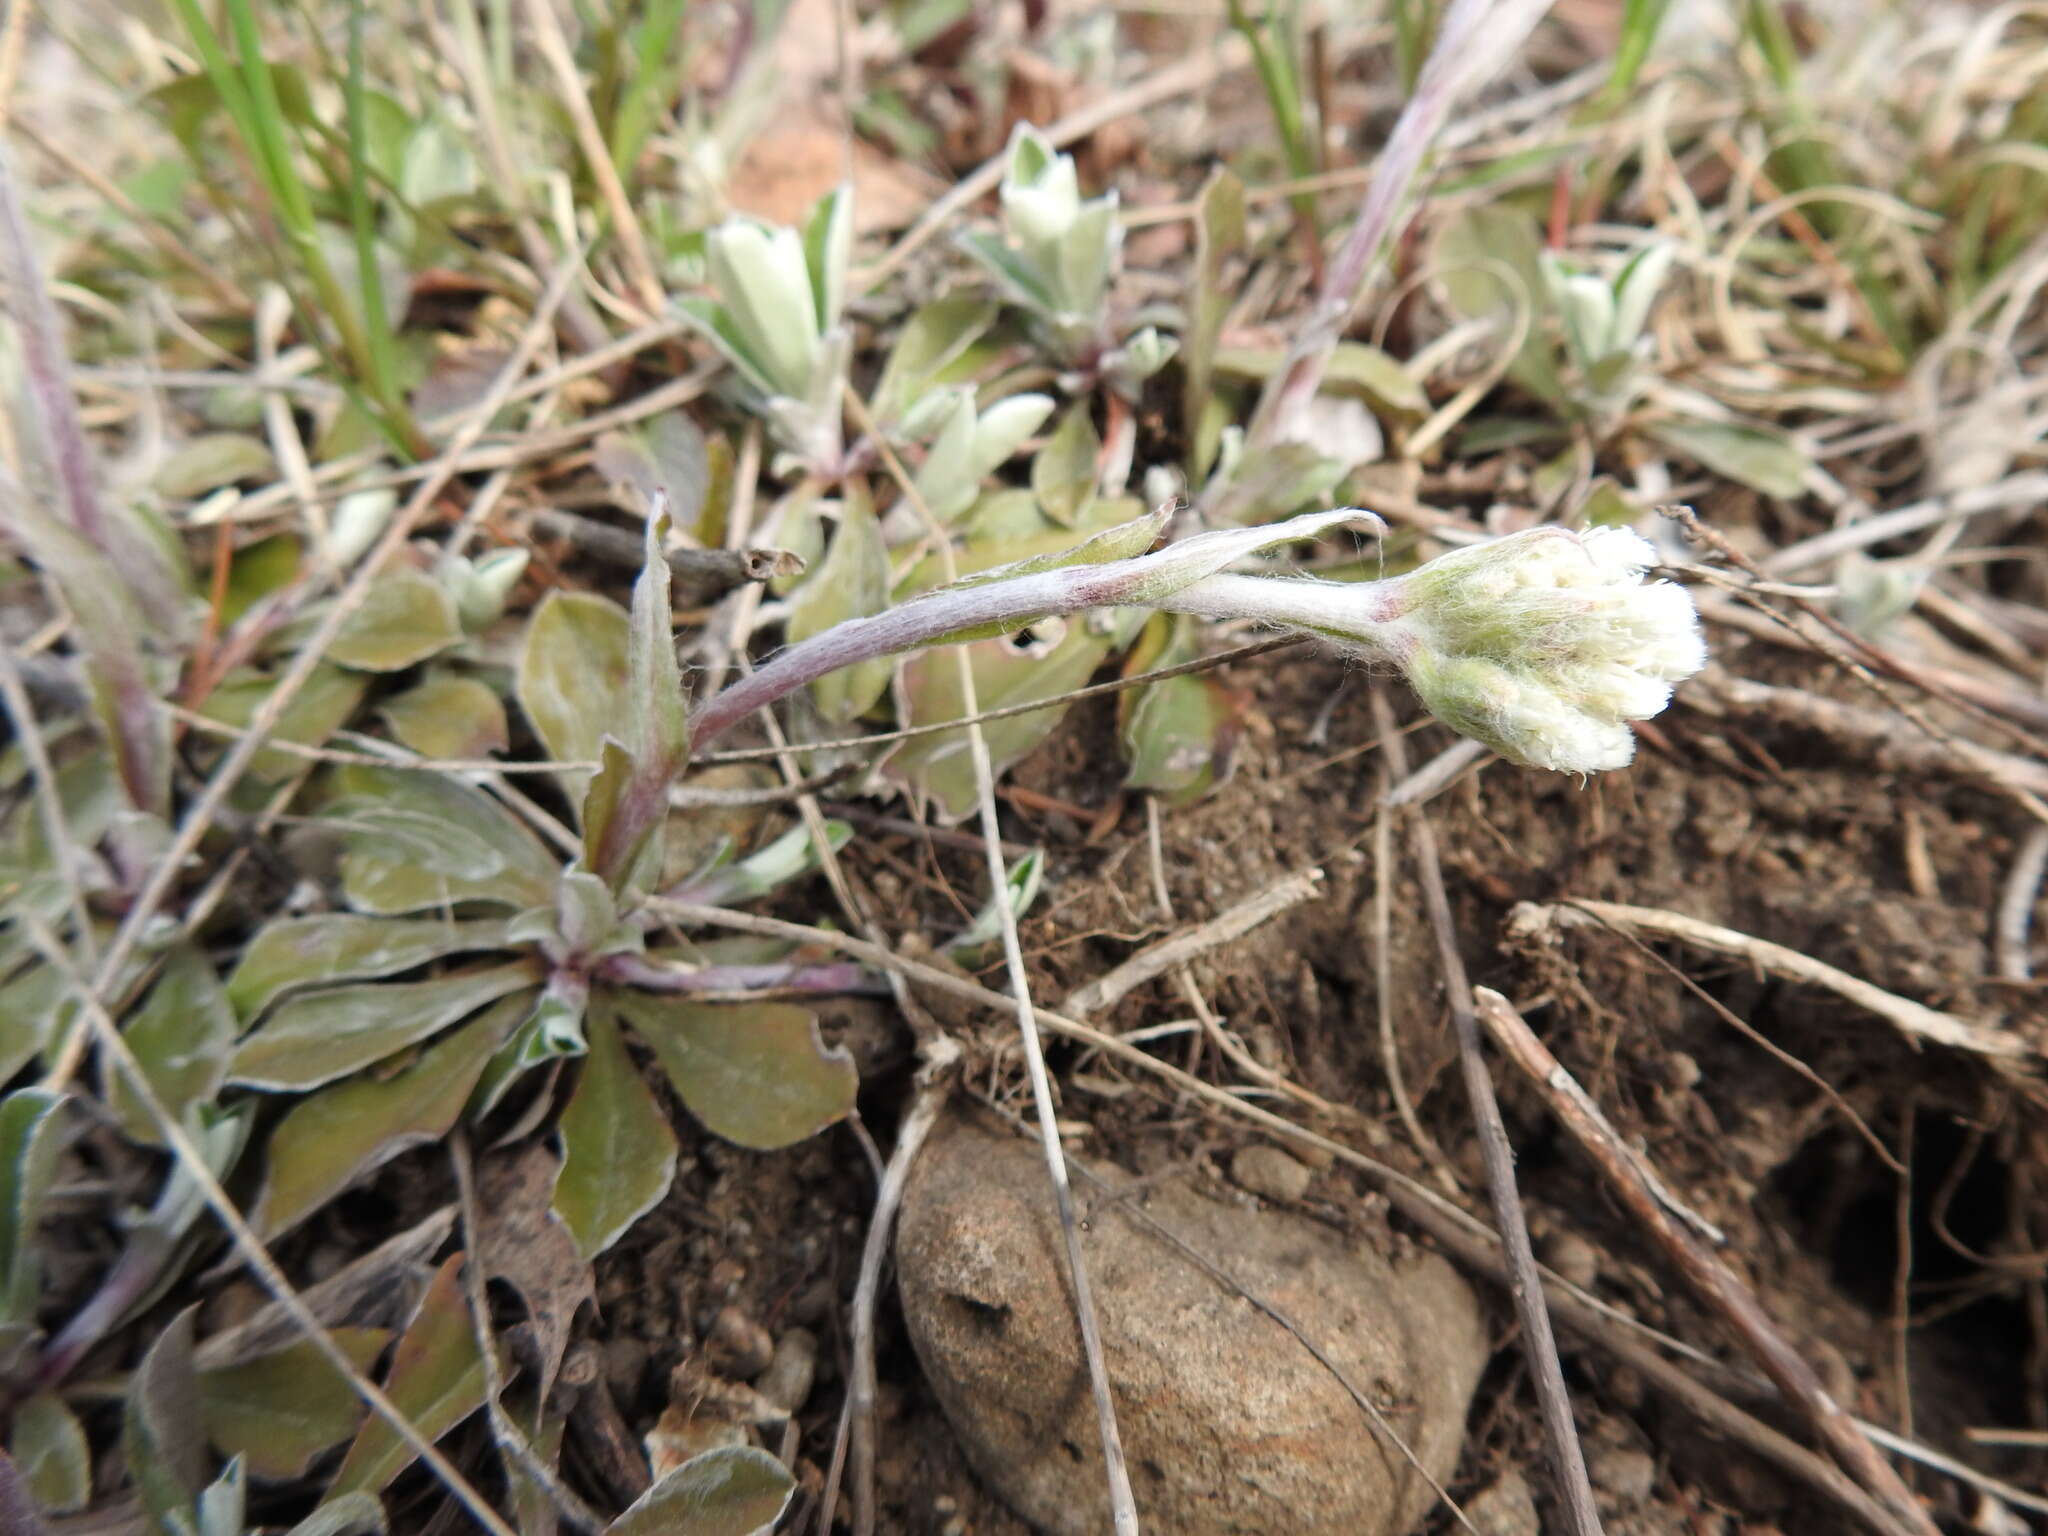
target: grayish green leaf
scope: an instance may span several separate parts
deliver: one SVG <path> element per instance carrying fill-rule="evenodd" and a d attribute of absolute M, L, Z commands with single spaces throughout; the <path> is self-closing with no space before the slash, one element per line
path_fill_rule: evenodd
<path fill-rule="evenodd" d="M 267 1184 L 253 1222 L 268 1237 L 281 1233 L 386 1162 L 417 1145 L 437 1141 L 454 1125 L 492 1054 L 534 1006 L 531 993 L 504 998 L 444 1040 L 424 1050 L 416 1061 L 387 1077 L 365 1074 L 311 1095 L 293 1107 L 270 1136 Z"/>
<path fill-rule="evenodd" d="M 843 1118 L 853 1106 L 859 1083 L 852 1059 L 844 1049 L 823 1046 L 814 1017 L 804 1009 L 784 1004 L 707 1004 L 668 995 L 621 991 L 613 997 L 619 1013 L 654 1051 L 686 1106 L 715 1134 L 754 1150 L 773 1150 L 801 1141 Z"/>
<path fill-rule="evenodd" d="M 439 581 L 421 571 L 403 568 L 383 574 L 369 589 L 366 599 L 344 624 L 327 653 L 330 660 L 353 669 L 377 672 L 402 671 L 459 642 L 464 636 L 455 600 Z"/>
<path fill-rule="evenodd" d="M 793 595 L 784 631 L 793 645 L 850 618 L 881 612 L 889 605 L 890 568 L 887 549 L 867 495 L 849 480 L 838 526 L 825 560 Z M 853 721 L 874 705 L 894 673 L 895 658 L 880 658 L 828 674 L 811 685 L 813 700 L 824 718 L 838 725 Z"/>
<path fill-rule="evenodd" d="M 1027 653 L 1003 640 L 980 640 L 967 649 L 980 710 L 988 711 L 1048 698 L 1081 687 L 1112 648 L 1115 633 L 1078 617 L 1067 623 L 1063 638 L 1042 654 Z M 948 823 L 971 814 L 979 799 L 965 730 L 958 729 L 907 740 L 887 764 L 888 776 L 935 800 Z M 926 650 L 911 657 L 904 666 L 902 691 L 908 703 L 907 725 L 941 722 L 966 716 L 955 656 L 943 650 Z M 997 775 L 1038 745 L 1054 730 L 1068 706 L 1058 705 L 986 724 L 982 729 Z"/>
<path fill-rule="evenodd" d="M 395 1350 L 383 1390 L 430 1442 L 446 1433 L 482 1406 L 485 1394 L 484 1363 L 460 1283 L 460 1273 L 467 1256 L 458 1252 L 442 1263 Z M 380 1492 L 415 1459 L 414 1453 L 381 1417 L 372 1416 L 364 1422 L 322 1502 L 332 1507 L 350 1494 Z"/>
<path fill-rule="evenodd" d="M 419 982 L 355 984 L 289 998 L 242 1044 L 229 1065 L 232 1080 L 249 1086 L 280 1091 L 310 1089 L 375 1063 L 424 1040 L 500 998 L 535 985 L 539 978 L 535 964 L 523 961 Z"/>
<path fill-rule="evenodd" d="M 746 858 L 712 870 L 689 881 L 680 897 L 699 904 L 736 906 L 765 895 L 786 884 L 809 875 L 821 867 L 822 861 L 807 826 L 797 826 Z M 826 820 L 823 827 L 835 853 L 852 840 L 853 828 L 844 821 Z"/>
<path fill-rule="evenodd" d="M 336 772 L 337 795 L 329 814 L 344 830 L 343 886 L 352 904 L 372 912 L 401 912 L 458 900 L 479 900 L 521 908 L 551 903 L 558 864 L 527 828 L 482 791 L 446 775 L 351 765 Z"/>
<path fill-rule="evenodd" d="M 598 759 L 600 741 L 623 722 L 629 674 L 629 617 L 617 604 L 596 595 L 553 591 L 530 619 L 517 677 L 516 698 L 554 761 L 591 761 Z M 590 773 L 564 774 L 564 784 L 573 802 L 580 802 Z"/>
<path fill-rule="evenodd" d="M 242 1459 L 256 1476 L 281 1481 L 300 1479 L 318 1454 L 353 1437 L 364 1419 L 364 1406 L 353 1388 L 311 1341 L 302 1339 L 270 1354 L 199 1373 L 198 1391 L 208 1437 L 222 1453 Z M 389 1340 L 389 1331 L 381 1328 L 338 1327 L 331 1330 L 333 1339 L 360 1372 L 368 1370 Z"/>
<path fill-rule="evenodd" d="M 673 1178 L 678 1144 L 658 1101 L 624 1047 L 615 1010 L 603 998 L 590 1009 L 586 1022 L 589 1048 L 577 1087 L 559 1122 L 564 1155 L 553 1206 L 576 1239 L 581 1255 L 590 1259 L 605 1251 L 666 1194 Z"/>
<path fill-rule="evenodd" d="M 35 1240 L 62 1141 L 64 1095 L 37 1088 L 22 1088 L 0 1100 L 0 1267 L 6 1289 L 0 1295 L 0 1322 L 32 1322 L 40 1291 L 41 1270 Z"/>
<path fill-rule="evenodd" d="M 996 306 L 981 295 L 956 293 L 921 306 L 900 329 L 872 400 L 876 420 L 891 426 L 899 424 L 905 415 L 989 329 L 996 316 Z"/>
<path fill-rule="evenodd" d="M 1188 472 L 1192 484 L 1205 480 L 1216 455 L 1215 433 L 1204 430 L 1205 407 L 1212 394 L 1216 353 L 1225 316 L 1234 296 L 1225 290 L 1223 278 L 1226 263 L 1243 248 L 1245 236 L 1244 184 L 1226 167 L 1218 166 L 1204 185 L 1198 199 L 1195 261 L 1189 326 L 1183 340 L 1183 429 L 1189 445 Z"/>
<path fill-rule="evenodd" d="M 681 681 L 674 648 L 669 569 L 664 548 L 669 520 L 660 500 L 651 507 L 645 533 L 643 569 L 635 584 L 629 621 L 623 738 L 631 760 L 617 789 L 600 797 L 601 774 L 585 804 L 586 863 L 616 892 L 624 890 L 644 855 L 659 863 L 658 837 L 667 814 L 667 789 L 688 762 L 689 744 Z M 601 819 L 591 813 L 600 799 L 608 811 Z M 609 772 L 611 754 L 608 746 L 604 754 Z"/>
<path fill-rule="evenodd" d="M 51 1513 L 66 1514 L 82 1508 L 90 1500 L 92 1489 L 91 1457 L 82 1427 L 73 1413 L 56 1394 L 45 1392 L 30 1396 L 15 1409 L 9 1452 L 35 1505 Z"/>
<path fill-rule="evenodd" d="M 1687 419 L 1666 419 L 1645 428 L 1648 436 L 1719 474 L 1776 499 L 1795 500 L 1805 494 L 1807 477 L 1812 467 L 1806 455 L 1785 436 L 1773 430 L 1745 424 Z"/>
<path fill-rule="evenodd" d="M 1059 524 L 1071 526 L 1084 516 L 1097 495 L 1098 462 L 1102 446 L 1091 419 L 1091 401 L 1084 399 L 1073 405 L 1031 463 L 1031 485 L 1045 514 Z"/>
<path fill-rule="evenodd" d="M 156 984 L 122 1031 L 152 1089 L 182 1125 L 190 1106 L 211 1101 L 224 1079 L 227 1059 L 237 1033 L 236 1016 L 209 960 L 194 946 L 182 945 L 172 951 Z M 114 1073 L 108 1084 L 108 1105 L 131 1138 L 152 1146 L 161 1143 L 154 1119 L 142 1106 L 125 1073 Z"/>
<path fill-rule="evenodd" d="M 123 1449 L 128 1468 L 145 1509 L 164 1527 L 190 1523 L 193 1502 L 205 1485 L 205 1438 L 193 1357 L 193 1319 L 197 1307 L 189 1307 L 161 1332 L 145 1356 L 127 1396 L 123 1420 Z"/>
<path fill-rule="evenodd" d="M 322 660 L 286 707 L 270 740 L 319 747 L 353 715 L 369 685 L 366 677 Z M 245 670 L 232 675 L 207 698 L 200 711 L 210 719 L 245 729 L 277 683 L 275 677 Z M 268 744 L 252 758 L 249 772 L 255 779 L 276 782 L 305 771 L 307 758 Z"/>
<path fill-rule="evenodd" d="M 406 971 L 447 955 L 508 947 L 507 920 L 395 919 L 339 913 L 274 920 L 251 939 L 227 985 L 227 996 L 240 1020 L 252 1023 L 274 999 L 290 989 L 332 982 L 380 977 Z"/>
<path fill-rule="evenodd" d="M 186 441 L 162 462 L 151 481 L 158 495 L 177 501 L 198 498 L 220 487 L 247 481 L 273 481 L 277 474 L 276 459 L 264 440 L 241 433 L 208 433 Z"/>
<path fill-rule="evenodd" d="M 667 1474 L 611 1524 L 605 1536 L 753 1536 L 774 1526 L 796 1490 L 794 1479 L 778 1459 L 753 1447 L 725 1447 L 699 1454 Z"/>
<path fill-rule="evenodd" d="M 474 759 L 508 749 L 509 735 L 504 705 L 496 693 L 476 679 L 441 671 L 386 701 L 381 710 L 394 738 L 412 750 L 431 758 Z"/>

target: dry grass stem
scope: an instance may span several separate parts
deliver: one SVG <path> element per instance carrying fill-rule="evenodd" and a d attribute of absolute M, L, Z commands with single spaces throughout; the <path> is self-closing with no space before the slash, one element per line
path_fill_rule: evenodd
<path fill-rule="evenodd" d="M 2041 1050 L 2018 1034 L 1907 1000 L 1794 949 L 1670 911 L 1594 900 L 1577 900 L 1555 904 L 1520 903 L 1510 918 L 1510 934 L 1535 941 L 1554 929 L 1577 926 L 1609 926 L 1639 935 L 1655 935 L 1744 960 L 1758 970 L 1807 985 L 1819 986 L 1891 1023 L 1914 1044 L 1929 1042 L 1969 1052 L 2018 1071 L 2040 1058 Z"/>
<path fill-rule="evenodd" d="M 1478 1015 L 1502 1051 L 1534 1082 L 1559 1122 L 1569 1130 L 1638 1225 L 1650 1234 L 1699 1299 L 1722 1319 L 1843 1467 L 1885 1506 L 1900 1531 L 1936 1536 L 1940 1530 L 1858 1428 L 1849 1414 L 1827 1394 L 1813 1370 L 1776 1328 L 1741 1281 L 1706 1248 L 1693 1224 L 1676 1218 L 1669 1198 L 1641 1155 L 1628 1149 L 1583 1091 L 1502 995 L 1481 987 L 1475 994 Z"/>

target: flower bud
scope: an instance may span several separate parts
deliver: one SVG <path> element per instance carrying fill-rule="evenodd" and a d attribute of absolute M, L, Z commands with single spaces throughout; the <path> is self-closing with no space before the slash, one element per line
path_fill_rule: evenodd
<path fill-rule="evenodd" d="M 1583 773 L 1619 768 L 1631 760 L 1634 742 L 1626 721 L 1652 717 L 1668 704 L 1671 685 L 1697 672 L 1707 659 L 1696 610 L 1683 588 L 1642 578 L 1657 557 L 1649 541 L 1624 528 L 1601 528 L 1582 535 L 1555 528 L 1539 528 L 1447 554 L 1400 580 L 1395 652 L 1411 684 L 1433 714 L 1517 764 Z"/>

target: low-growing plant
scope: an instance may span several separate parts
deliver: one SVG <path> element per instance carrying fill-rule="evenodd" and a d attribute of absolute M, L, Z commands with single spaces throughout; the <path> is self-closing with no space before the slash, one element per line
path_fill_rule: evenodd
<path fill-rule="evenodd" d="M 993 276 L 1005 297 L 1024 311 L 1049 353 L 1088 384 L 1099 378 L 1128 396 L 1174 356 L 1175 342 L 1148 325 L 1127 336 L 1120 334 L 1112 303 L 1112 284 L 1120 269 L 1123 231 L 1115 192 L 1083 200 L 1073 157 L 1055 151 L 1031 124 L 1020 122 L 1011 137 L 999 193 L 1001 234 L 974 232 L 961 236 L 961 246 Z"/>

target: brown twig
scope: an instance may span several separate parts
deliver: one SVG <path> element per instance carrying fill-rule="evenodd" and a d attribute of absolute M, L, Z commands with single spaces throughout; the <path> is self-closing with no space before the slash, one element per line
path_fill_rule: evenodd
<path fill-rule="evenodd" d="M 1504 996 L 1483 987 L 1475 993 L 1476 1012 L 1503 1052 L 1533 1081 L 1553 1113 L 1593 1161 L 1607 1185 L 1642 1229 L 1649 1233 L 1700 1300 L 1724 1321 L 1789 1403 L 1801 1413 L 1836 1460 L 1888 1510 L 1900 1528 L 1924 1536 L 1939 1536 L 1938 1528 L 1843 1408 L 1826 1392 L 1817 1375 L 1772 1323 L 1750 1292 L 1685 1223 L 1675 1218 L 1644 1176 L 1640 1155 L 1629 1150 L 1599 1115 L 1590 1113 L 1583 1092 Z"/>
<path fill-rule="evenodd" d="M 1881 766 L 1925 776 L 1973 780 L 2009 796 L 2048 797 L 2048 766 L 2024 757 L 1952 738 L 1945 743 L 1903 733 L 1892 715 L 1803 691 L 1761 683 L 1710 667 L 1683 690 L 1680 701 L 1711 713 L 1717 706 L 1733 713 L 1819 731 L 1838 744 L 1856 747 Z"/>
<path fill-rule="evenodd" d="M 1555 926 L 1593 922 L 1638 933 L 1653 933 L 1711 951 L 1740 958 L 1762 970 L 1804 984 L 1820 986 L 1886 1020 L 1915 1043 L 1928 1041 L 1979 1055 L 2005 1066 L 2038 1058 L 2040 1052 L 2019 1036 L 1903 998 L 1791 948 L 1667 910 L 1591 900 L 1578 900 L 1557 904 L 1519 903 L 1509 918 L 1510 932 L 1533 937 Z"/>
<path fill-rule="evenodd" d="M 1276 880 L 1212 919 L 1181 930 L 1142 949 L 1117 966 L 1066 996 L 1061 1011 L 1078 1016 L 1097 1015 L 1112 1007 L 1132 991 L 1190 959 L 1239 938 L 1283 912 L 1318 895 L 1324 878 L 1320 869 L 1309 869 Z"/>
<path fill-rule="evenodd" d="M 743 549 L 683 549 L 669 550 L 665 556 L 675 583 L 670 597 L 677 607 L 698 607 L 714 602 L 738 586 L 802 573 L 803 561 L 786 550 L 767 548 Z M 532 519 L 535 529 L 568 540 L 579 552 L 608 565 L 637 572 L 646 558 L 642 535 L 563 510 L 543 509 Z"/>
<path fill-rule="evenodd" d="M 1515 1179 L 1514 1158 L 1484 1058 L 1474 1011 L 1474 995 L 1463 965 L 1431 824 L 1419 807 L 1405 813 L 1425 908 L 1435 933 L 1461 1069 L 1479 1141 L 1489 1194 L 1509 1273 L 1509 1285 L 1535 1387 L 1557 1492 L 1574 1536 L 1599 1536 L 1601 1526 L 1573 1418 L 1541 1281 Z M 1382 732 L 1388 767 L 1398 777 L 1409 770 L 1405 743 L 1398 733 Z"/>
<path fill-rule="evenodd" d="M 874 1464 L 877 1385 L 875 1358 L 875 1317 L 889 1237 L 915 1160 L 949 1097 L 961 1054 L 960 1046 L 940 1030 L 925 1033 L 912 1104 L 899 1125 L 896 1143 L 881 1178 L 864 1245 L 851 1312 L 847 1445 L 852 1468 L 853 1522 L 856 1536 L 872 1536 L 876 1521 Z M 817 1536 L 826 1536 L 833 1521 L 841 1470 L 840 1448 L 836 1445 L 818 1513 Z"/>

